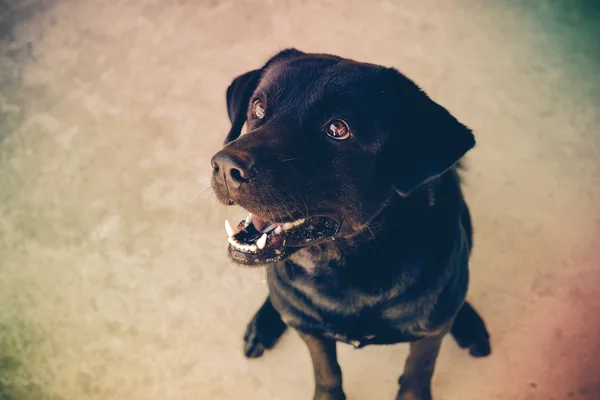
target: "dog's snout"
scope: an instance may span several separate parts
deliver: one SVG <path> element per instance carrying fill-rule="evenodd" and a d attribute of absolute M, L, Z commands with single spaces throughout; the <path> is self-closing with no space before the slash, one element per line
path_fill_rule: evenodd
<path fill-rule="evenodd" d="M 254 176 L 255 172 L 253 159 L 248 153 L 236 151 L 237 152 L 223 150 L 219 152 L 212 158 L 211 163 L 218 180 L 223 178 L 228 187 L 235 187 L 250 180 Z"/>

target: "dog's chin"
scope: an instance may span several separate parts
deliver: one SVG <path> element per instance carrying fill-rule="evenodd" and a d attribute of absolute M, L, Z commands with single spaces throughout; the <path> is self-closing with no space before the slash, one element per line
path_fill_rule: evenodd
<path fill-rule="evenodd" d="M 339 230 L 340 224 L 337 219 L 330 216 L 322 215 L 299 219 L 289 222 L 276 222 L 267 220 L 251 213 L 234 228 L 226 220 L 226 228 L 229 238 L 229 253 L 232 260 L 240 264 L 251 266 L 257 266 L 274 263 L 283 260 L 302 248 L 327 240 L 333 239 Z"/>

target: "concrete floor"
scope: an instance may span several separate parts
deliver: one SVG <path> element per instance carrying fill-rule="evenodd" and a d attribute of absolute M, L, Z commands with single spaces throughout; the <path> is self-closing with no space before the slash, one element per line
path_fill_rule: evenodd
<path fill-rule="evenodd" d="M 541 400 L 600 399 L 600 164 L 600 58 L 598 10 L 588 7 L 593 1 L 575 0 L 550 7 L 551 2 L 443 1 L 347 1 L 87 0 L 83 1 L 1 0 L 0 9 L 0 400 L 195 400 L 199 399 L 304 400 L 312 397 L 312 375 L 306 349 L 293 333 L 286 334 L 275 350 L 252 362 L 242 358 L 241 336 L 247 321 L 266 295 L 262 271 L 238 268 L 227 261 L 223 219 L 240 218 L 243 212 L 218 205 L 208 189 L 209 159 L 219 147 L 228 128 L 223 94 L 232 77 L 257 66 L 282 47 L 294 46 L 307 51 L 323 51 L 400 68 L 477 133 L 478 147 L 469 155 L 466 193 L 477 228 L 470 299 L 486 318 L 493 340 L 493 356 L 475 361 L 448 339 L 443 347 L 434 381 L 436 400 Z M 348 399 L 392 399 L 407 351 L 404 345 L 357 350 L 340 344 L 340 356 Z"/>

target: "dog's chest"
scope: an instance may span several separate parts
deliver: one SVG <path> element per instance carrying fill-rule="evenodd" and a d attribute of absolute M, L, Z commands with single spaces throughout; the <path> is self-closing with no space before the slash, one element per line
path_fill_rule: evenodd
<path fill-rule="evenodd" d="M 286 324 L 301 331 L 327 337 L 350 344 L 357 348 L 363 347 L 370 344 L 388 344 L 412 341 L 420 337 L 418 328 L 422 315 L 414 307 L 393 305 L 384 299 L 375 296 L 369 297 L 351 290 L 336 293 L 336 296 L 329 296 L 311 284 L 304 285 L 297 280 L 290 284 L 298 291 L 290 291 L 287 285 L 282 292 L 276 289 L 271 291 L 272 300 Z"/>
<path fill-rule="evenodd" d="M 279 265 L 269 271 L 269 283 L 272 300 L 286 324 L 299 330 L 321 335 L 350 344 L 358 348 L 370 344 L 388 344 L 412 341 L 422 336 L 421 324 L 423 320 L 428 318 L 417 304 L 410 302 L 398 301 L 399 291 L 394 289 L 383 291 L 368 291 L 360 288 L 360 285 L 352 285 L 340 280 L 335 273 L 320 274 L 310 254 L 300 251 L 297 256 L 291 258 L 295 266 L 288 263 Z"/>

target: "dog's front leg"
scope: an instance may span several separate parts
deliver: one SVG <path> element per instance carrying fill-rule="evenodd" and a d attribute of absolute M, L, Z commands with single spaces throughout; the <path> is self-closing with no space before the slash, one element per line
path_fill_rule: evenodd
<path fill-rule="evenodd" d="M 431 380 L 442 340 L 446 332 L 442 334 L 424 338 L 410 344 L 410 351 L 405 366 L 403 374 L 399 379 L 400 389 L 395 400 L 431 400 Z"/>
<path fill-rule="evenodd" d="M 337 361 L 336 342 L 330 339 L 315 336 L 299 332 L 300 335 L 308 347 L 312 361 L 314 370 L 315 388 L 314 400 L 345 400 L 346 398 L 343 392 L 342 385 L 342 376 L 340 367 Z"/>

